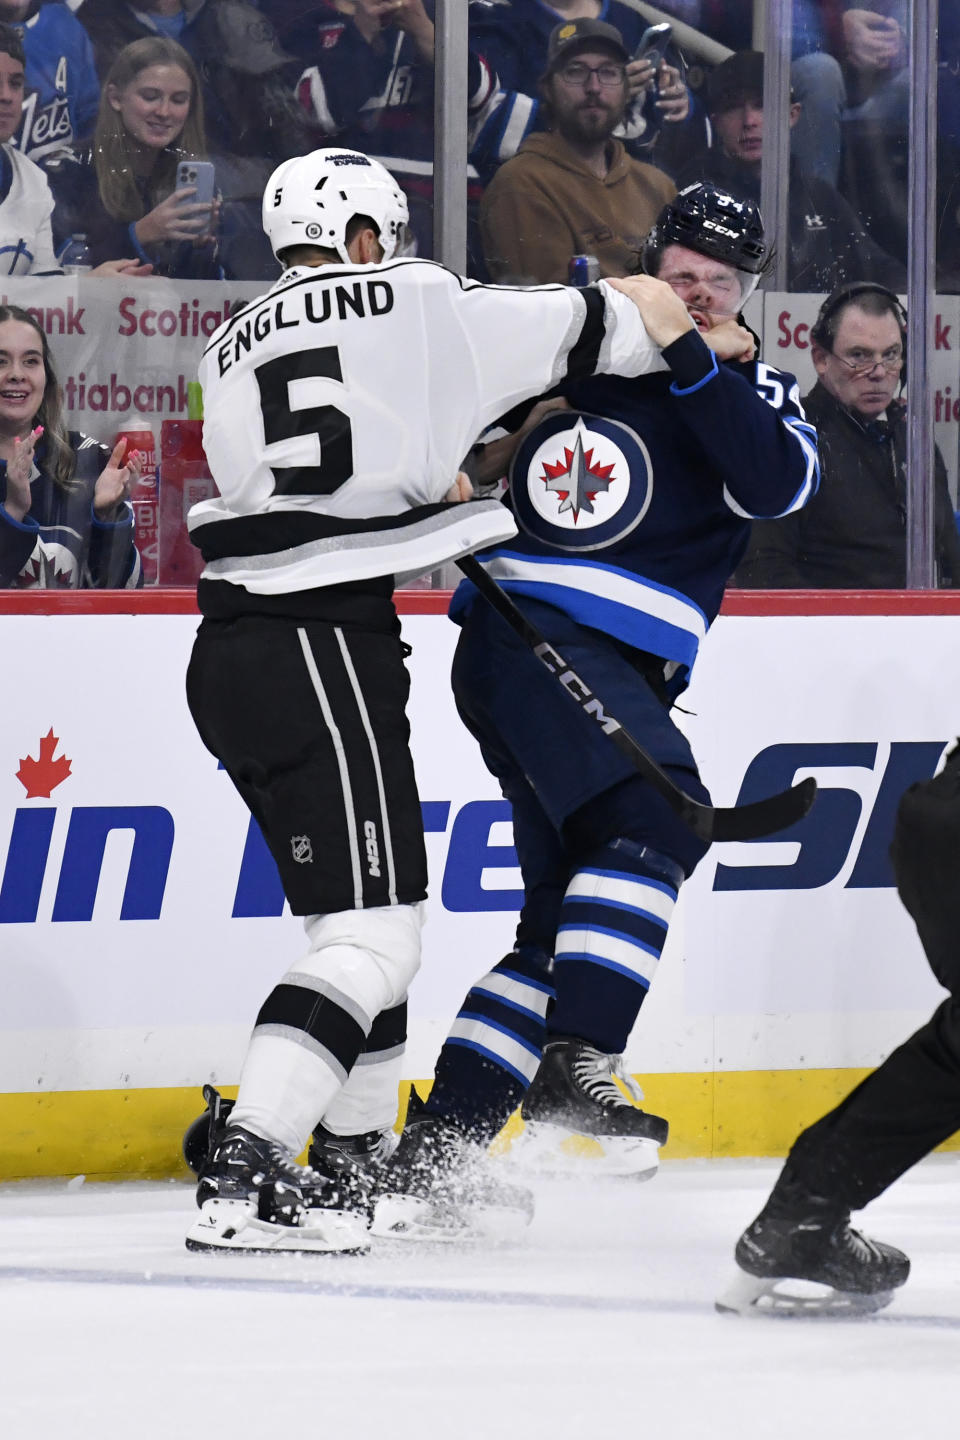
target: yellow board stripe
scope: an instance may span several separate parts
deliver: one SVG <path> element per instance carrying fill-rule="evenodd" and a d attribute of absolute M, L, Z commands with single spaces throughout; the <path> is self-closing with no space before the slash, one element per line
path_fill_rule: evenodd
<path fill-rule="evenodd" d="M 184 1130 L 204 1109 L 199 1087 L 180 1088 L 0 1094 L 0 1180 L 81 1175 L 101 1179 L 187 1177 L 180 1147 Z M 801 1130 L 834 1106 L 867 1074 L 867 1070 L 827 1069 L 665 1074 L 639 1077 L 645 1092 L 645 1108 L 670 1120 L 670 1139 L 663 1151 L 664 1158 L 782 1157 Z M 502 1150 L 522 1126 L 515 1116 L 496 1143 Z M 401 1117 L 405 1114 L 409 1083 L 401 1086 Z M 424 1097 L 429 1091 L 429 1082 L 416 1081 L 416 1090 Z M 960 1150 L 959 1135 L 940 1148 Z M 224 1095 L 235 1096 L 235 1087 L 223 1087 Z"/>

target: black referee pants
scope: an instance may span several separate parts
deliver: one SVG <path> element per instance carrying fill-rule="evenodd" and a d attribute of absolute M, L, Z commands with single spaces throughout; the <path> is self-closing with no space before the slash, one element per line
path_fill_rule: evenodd
<path fill-rule="evenodd" d="M 900 898 L 915 922 L 928 961 L 938 981 L 951 993 L 928 1022 L 895 1051 L 834 1110 L 801 1134 L 793 1146 L 782 1176 L 785 1182 L 794 1177 L 808 1190 L 843 1202 L 852 1209 L 862 1208 L 929 1152 L 960 1129 L 960 886 L 957 882 L 957 856 L 960 852 L 960 746 L 956 747 L 939 775 L 910 787 L 900 801 L 890 853 Z"/>

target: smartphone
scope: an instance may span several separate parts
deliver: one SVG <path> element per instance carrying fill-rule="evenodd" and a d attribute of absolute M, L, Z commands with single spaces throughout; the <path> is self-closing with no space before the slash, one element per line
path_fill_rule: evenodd
<path fill-rule="evenodd" d="M 183 160 L 178 163 L 176 175 L 176 188 L 179 190 L 189 186 L 196 186 L 196 194 L 190 198 L 190 203 L 212 204 L 215 196 L 215 168 L 212 162 L 195 160 Z"/>
<path fill-rule="evenodd" d="M 647 28 L 643 33 L 636 49 L 632 57 L 633 61 L 644 59 L 650 61 L 654 66 L 655 74 L 664 58 L 664 53 L 672 35 L 672 26 L 668 23 L 661 23 Z"/>

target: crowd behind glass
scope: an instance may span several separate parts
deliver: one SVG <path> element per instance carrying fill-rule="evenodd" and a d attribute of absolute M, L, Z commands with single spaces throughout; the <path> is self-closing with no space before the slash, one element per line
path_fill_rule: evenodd
<path fill-rule="evenodd" d="M 130 415 L 125 450 L 107 433 L 90 442 L 56 394 L 56 335 L 45 336 L 34 280 L 66 276 L 79 285 L 164 283 L 175 303 L 184 286 L 208 288 L 213 310 L 226 285 L 272 283 L 280 273 L 260 228 L 260 198 L 270 173 L 282 159 L 331 143 L 375 154 L 395 174 L 409 197 L 412 253 L 432 255 L 435 40 L 432 0 L 0 0 L 0 263 L 5 303 L 0 312 L 0 462 L 8 474 L 0 515 L 0 586 L 184 584 L 191 562 L 158 566 L 155 534 L 165 475 L 159 416 Z M 753 0 L 660 0 L 656 8 L 613 0 L 469 0 L 467 15 L 467 273 L 492 283 L 573 282 L 629 273 L 660 206 L 688 182 L 704 178 L 736 194 L 760 199 L 764 68 Z M 906 291 L 910 120 L 908 0 L 793 0 L 789 107 L 790 153 L 785 288 L 818 300 L 844 286 L 875 286 L 821 314 L 810 408 L 827 437 L 823 487 L 830 499 L 812 523 L 852 531 L 844 560 L 825 554 L 816 535 L 765 530 L 736 580 L 742 585 L 872 587 L 902 584 L 904 425 L 899 397 L 905 361 L 905 315 L 882 291 Z M 960 9 L 941 4 L 937 36 L 936 285 L 941 298 L 960 294 Z M 88 512 L 93 538 L 81 557 L 67 543 L 38 563 L 30 545 L 64 487 Z M 955 484 L 937 451 L 935 469 L 938 584 L 960 585 Z M 169 386 L 179 454 L 203 461 L 181 391 Z M 601 22 L 597 43 L 565 53 L 556 28 L 584 18 Z M 132 482 L 141 527 L 132 538 L 114 496 Z M 149 362 L 162 376 L 165 342 L 158 334 Z M 615 26 L 622 51 L 602 31 Z"/>

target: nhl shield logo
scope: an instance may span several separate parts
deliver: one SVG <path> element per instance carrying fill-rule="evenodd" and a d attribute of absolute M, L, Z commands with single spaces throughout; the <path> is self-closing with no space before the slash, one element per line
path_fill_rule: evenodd
<path fill-rule="evenodd" d="M 518 450 L 510 471 L 510 491 L 519 525 L 533 537 L 565 551 L 586 551 L 610 547 L 625 537 L 644 519 L 653 494 L 653 476 L 649 453 L 637 434 L 620 422 L 597 416 L 559 411 L 547 416 L 528 436 Z"/>
<path fill-rule="evenodd" d="M 313 859 L 312 845 L 309 837 L 305 835 L 291 837 L 291 848 L 293 860 L 299 864 L 312 863 Z"/>

